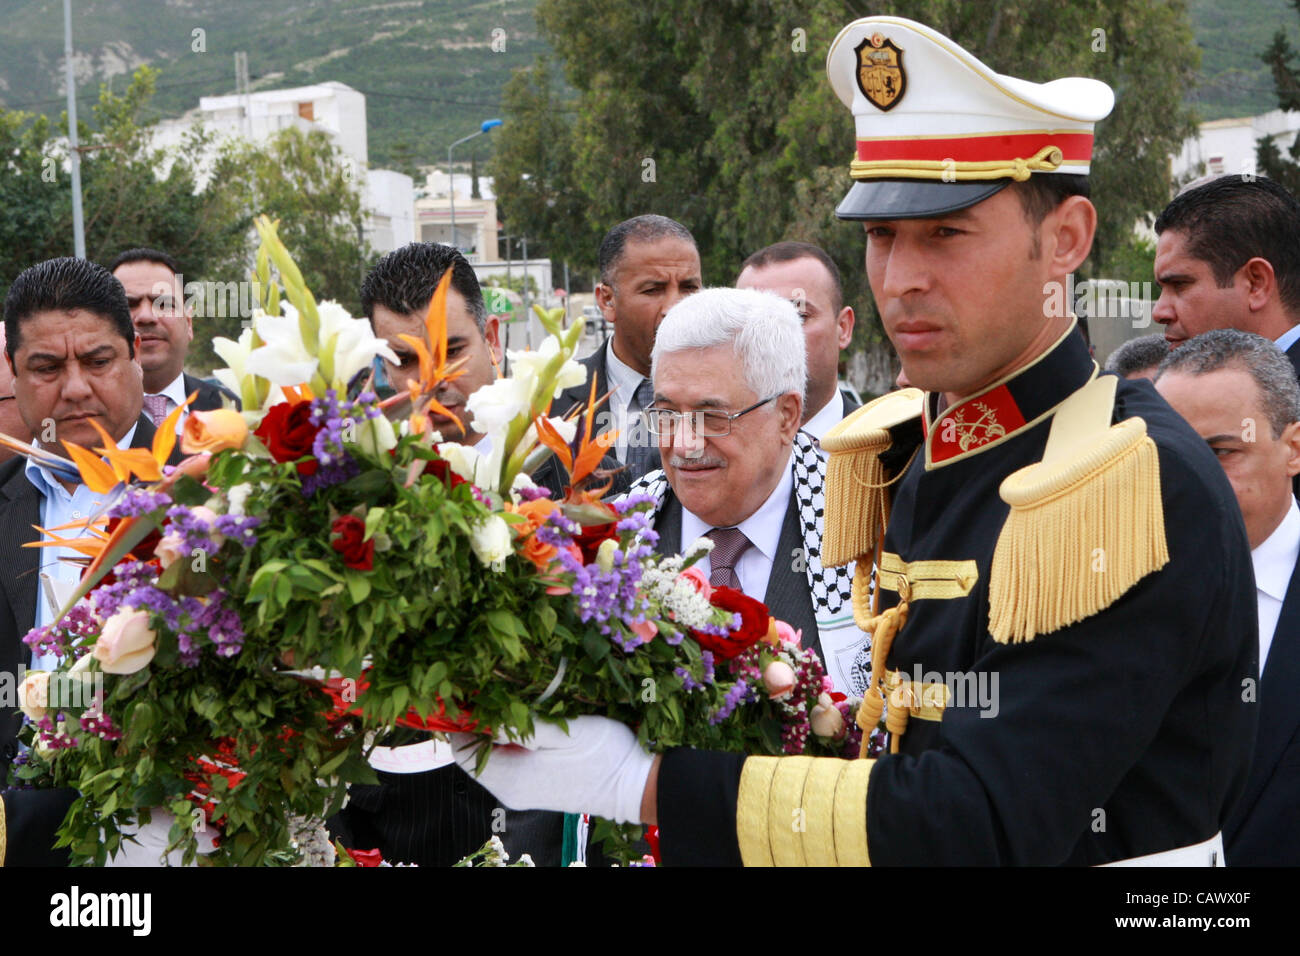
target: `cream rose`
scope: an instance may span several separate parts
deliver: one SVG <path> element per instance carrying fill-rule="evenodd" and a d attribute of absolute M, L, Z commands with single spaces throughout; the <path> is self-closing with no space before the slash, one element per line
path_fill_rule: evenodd
<path fill-rule="evenodd" d="M 818 702 L 812 709 L 810 716 L 810 722 L 813 732 L 821 737 L 834 738 L 840 737 L 844 730 L 844 717 L 828 693 L 823 693 L 818 697 Z"/>
<path fill-rule="evenodd" d="M 130 608 L 121 608 L 107 620 L 92 653 L 104 672 L 122 675 L 135 673 L 147 665 L 152 659 L 156 651 L 156 634 L 149 626 L 149 615 L 147 611 Z"/>
<path fill-rule="evenodd" d="M 21 710 L 31 721 L 40 721 L 48 715 L 50 673 L 44 671 L 29 671 L 18 688 L 18 702 Z"/>

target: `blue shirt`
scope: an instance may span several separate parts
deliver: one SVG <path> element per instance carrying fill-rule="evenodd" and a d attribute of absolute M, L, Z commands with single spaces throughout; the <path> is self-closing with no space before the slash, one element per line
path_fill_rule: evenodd
<path fill-rule="evenodd" d="M 1275 341 L 1276 346 L 1285 353 L 1298 340 L 1300 340 L 1300 323 L 1292 327 Z"/>
<path fill-rule="evenodd" d="M 77 484 L 71 493 L 45 468 L 28 459 L 25 468 L 25 475 L 41 494 L 40 519 L 42 528 L 49 529 L 72 522 L 86 519 L 101 507 L 104 498 L 83 484 Z M 82 567 L 59 559 L 81 555 L 65 546 L 40 548 L 40 577 L 74 587 L 80 579 Z M 35 623 L 39 628 L 51 623 L 60 608 L 51 608 L 42 580 L 33 585 L 37 590 Z M 51 670 L 58 666 L 59 658 L 52 654 L 38 654 L 33 650 L 30 670 Z M 118 448 L 129 448 L 138 426 L 134 425 L 118 443 Z M 84 536 L 86 530 L 69 529 L 55 533 L 61 538 Z M 43 535 L 41 540 L 51 540 L 50 535 Z"/>

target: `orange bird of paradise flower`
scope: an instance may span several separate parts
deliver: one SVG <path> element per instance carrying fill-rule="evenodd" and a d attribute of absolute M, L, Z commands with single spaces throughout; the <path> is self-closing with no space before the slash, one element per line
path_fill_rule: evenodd
<path fill-rule="evenodd" d="M 605 399 L 596 400 L 596 382 L 593 375 L 577 454 L 573 453 L 566 442 L 546 417 L 539 415 L 534 418 L 539 442 L 556 454 L 569 476 L 569 485 L 571 494 L 595 470 L 608 450 L 617 441 L 618 431 L 608 431 L 592 438 L 594 412 Z M 585 500 L 591 496 L 579 495 Z"/>
<path fill-rule="evenodd" d="M 423 434 L 428 426 L 428 412 L 435 412 L 453 420 L 464 430 L 459 418 L 436 399 L 433 394 L 441 384 L 454 380 L 464 374 L 464 359 L 453 363 L 447 363 L 448 347 L 446 315 L 446 302 L 453 271 L 448 269 L 440 280 L 426 312 L 425 329 L 428 345 L 425 340 L 401 333 L 399 338 L 413 349 L 418 359 L 419 367 L 418 377 L 409 382 L 407 394 L 399 393 L 381 403 L 381 407 L 387 408 L 409 398 L 413 407 L 410 422 L 412 434 Z"/>

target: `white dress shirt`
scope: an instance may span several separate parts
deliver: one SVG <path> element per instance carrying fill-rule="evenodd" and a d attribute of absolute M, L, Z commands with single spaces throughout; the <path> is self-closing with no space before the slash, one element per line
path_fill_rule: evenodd
<path fill-rule="evenodd" d="M 826 432 L 844 418 L 844 397 L 837 386 L 831 400 L 805 422 L 801 429 L 816 439 L 823 458 L 827 457 L 827 453 L 820 449 L 820 442 Z"/>
<path fill-rule="evenodd" d="M 613 419 L 611 427 L 619 431 L 614 451 L 619 463 L 626 464 L 630 419 L 642 409 L 635 402 L 635 392 L 645 377 L 618 358 L 611 339 L 606 349 L 605 367 L 607 386 L 612 392 L 607 404 Z"/>
<path fill-rule="evenodd" d="M 161 394 L 167 399 L 166 413 L 169 414 L 185 401 L 188 396 L 184 388 L 183 371 L 160 392 L 153 393 L 146 390 L 145 394 Z M 176 426 L 177 435 L 182 434 L 189 409 L 179 417 Z M 156 425 L 162 425 L 159 421 Z"/>
<path fill-rule="evenodd" d="M 1280 524 L 1267 539 L 1251 552 L 1256 582 L 1260 646 L 1258 670 L 1262 675 L 1286 594 L 1300 553 L 1300 510 L 1295 499 L 1291 498 L 1288 512 Z"/>
<path fill-rule="evenodd" d="M 743 593 L 759 601 L 764 601 L 774 561 L 778 558 L 777 550 L 782 529 L 793 490 L 793 476 L 792 463 L 788 457 L 787 464 L 775 489 L 755 512 L 736 526 L 750 542 L 750 546 L 740 555 L 735 568 Z M 681 550 L 714 528 L 683 506 Z M 710 557 L 706 556 L 696 564 L 708 576 L 711 572 Z M 781 560 L 792 560 L 792 556 L 784 556 Z"/>
<path fill-rule="evenodd" d="M 1300 323 L 1292 327 L 1275 341 L 1276 346 L 1285 353 L 1300 337 Z"/>

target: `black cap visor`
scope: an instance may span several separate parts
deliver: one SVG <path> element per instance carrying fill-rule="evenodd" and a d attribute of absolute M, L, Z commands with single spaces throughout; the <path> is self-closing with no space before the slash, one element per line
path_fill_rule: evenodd
<path fill-rule="evenodd" d="M 837 208 L 836 217 L 845 220 L 888 220 L 937 217 L 975 205 L 1003 189 L 1013 181 L 1009 177 L 991 181 L 938 182 L 918 179 L 878 179 L 856 182 Z"/>

